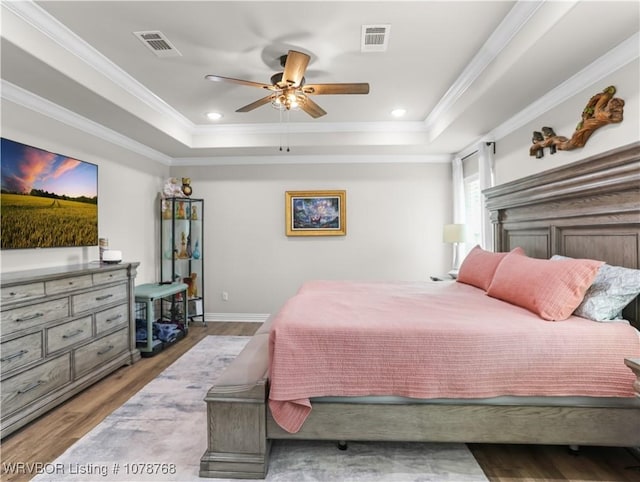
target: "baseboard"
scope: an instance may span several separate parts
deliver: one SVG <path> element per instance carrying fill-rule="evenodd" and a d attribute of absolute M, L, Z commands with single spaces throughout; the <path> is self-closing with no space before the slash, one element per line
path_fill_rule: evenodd
<path fill-rule="evenodd" d="M 256 313 L 205 313 L 205 322 L 264 322 L 269 318 L 270 314 Z"/>

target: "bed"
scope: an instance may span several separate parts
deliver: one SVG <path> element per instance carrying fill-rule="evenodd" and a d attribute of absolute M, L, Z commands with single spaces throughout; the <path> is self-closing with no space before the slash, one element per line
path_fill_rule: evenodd
<path fill-rule="evenodd" d="M 411 393 L 390 397 L 375 397 L 338 391 L 336 396 L 310 396 L 310 410 L 304 410 L 300 420 L 287 424 L 274 401 L 281 393 L 279 381 L 270 393 L 270 356 L 274 361 L 274 333 L 286 333 L 279 313 L 263 324 L 240 354 L 224 372 L 207 394 L 207 448 L 201 459 L 200 472 L 201 477 L 262 478 L 266 476 L 271 441 L 279 439 L 367 440 L 632 446 L 640 446 L 640 358 L 620 356 L 615 365 L 602 365 L 582 362 L 564 370 L 565 380 L 571 381 L 572 377 L 589 380 L 580 396 L 521 396 L 517 391 L 503 395 L 489 391 L 483 392 L 483 378 L 464 386 L 476 391 L 470 398 L 449 396 L 444 392 L 418 400 Z M 484 192 L 493 225 L 496 253 L 510 253 L 519 247 L 531 258 L 545 260 L 555 255 L 600 260 L 608 265 L 640 269 L 640 143 L 635 143 L 587 159 L 496 187 Z M 302 287 L 303 296 L 322 296 L 322 291 L 346 289 L 369 293 L 377 288 L 396 298 L 412 291 L 432 291 L 434 297 L 461 296 L 479 288 L 456 282 L 359 284 L 327 285 L 317 282 Z M 631 327 L 640 328 L 639 303 L 637 297 L 623 311 L 624 318 L 630 322 L 622 338 L 628 340 L 638 334 Z M 606 380 L 606 366 L 621 382 L 606 396 L 590 396 L 589 385 L 605 385 L 597 380 Z M 573 316 L 563 326 L 575 326 L 576 333 L 599 323 Z M 483 312 L 505 302 L 492 298 Z M 288 396 L 298 401 L 294 383 Z M 475 361 L 469 359 L 467 371 L 473 371 Z"/>

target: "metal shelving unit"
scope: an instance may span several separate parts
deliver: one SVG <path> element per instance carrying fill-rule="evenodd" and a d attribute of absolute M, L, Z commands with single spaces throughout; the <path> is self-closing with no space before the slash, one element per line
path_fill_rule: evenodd
<path fill-rule="evenodd" d="M 190 320 L 204 322 L 204 275 L 203 230 L 204 200 L 185 197 L 161 199 L 161 238 L 160 242 L 161 270 L 161 282 L 166 283 L 182 282 L 187 285 L 188 312 Z"/>

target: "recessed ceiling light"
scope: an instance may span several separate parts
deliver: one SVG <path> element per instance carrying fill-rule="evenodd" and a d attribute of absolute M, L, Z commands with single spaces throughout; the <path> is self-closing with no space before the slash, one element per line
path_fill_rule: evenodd
<path fill-rule="evenodd" d="M 395 109 L 391 112 L 392 116 L 399 118 L 400 117 L 404 116 L 406 113 L 406 109 L 400 108 L 396 108 L 398 109 Z"/>
<path fill-rule="evenodd" d="M 212 120 L 218 120 L 222 118 L 224 116 L 220 113 L 216 112 L 210 112 L 206 114 L 209 119 Z"/>

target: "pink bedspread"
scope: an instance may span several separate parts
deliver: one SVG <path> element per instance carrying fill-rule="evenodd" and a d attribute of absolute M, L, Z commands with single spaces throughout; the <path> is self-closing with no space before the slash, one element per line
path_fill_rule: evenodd
<path fill-rule="evenodd" d="M 566 396 L 633 397 L 634 374 L 624 365 L 624 357 L 640 357 L 640 342 L 637 330 L 625 323 L 600 323 L 576 317 L 557 322 L 545 321 L 526 310 L 489 297 L 482 290 L 459 283 L 379 283 L 314 281 L 304 284 L 296 295 L 288 300 L 273 320 L 270 336 L 270 384 L 269 405 L 275 421 L 284 429 L 293 433 L 299 430 L 311 410 L 310 397 L 390 395 L 418 398 L 483 398 L 507 395 L 520 396 Z"/>

